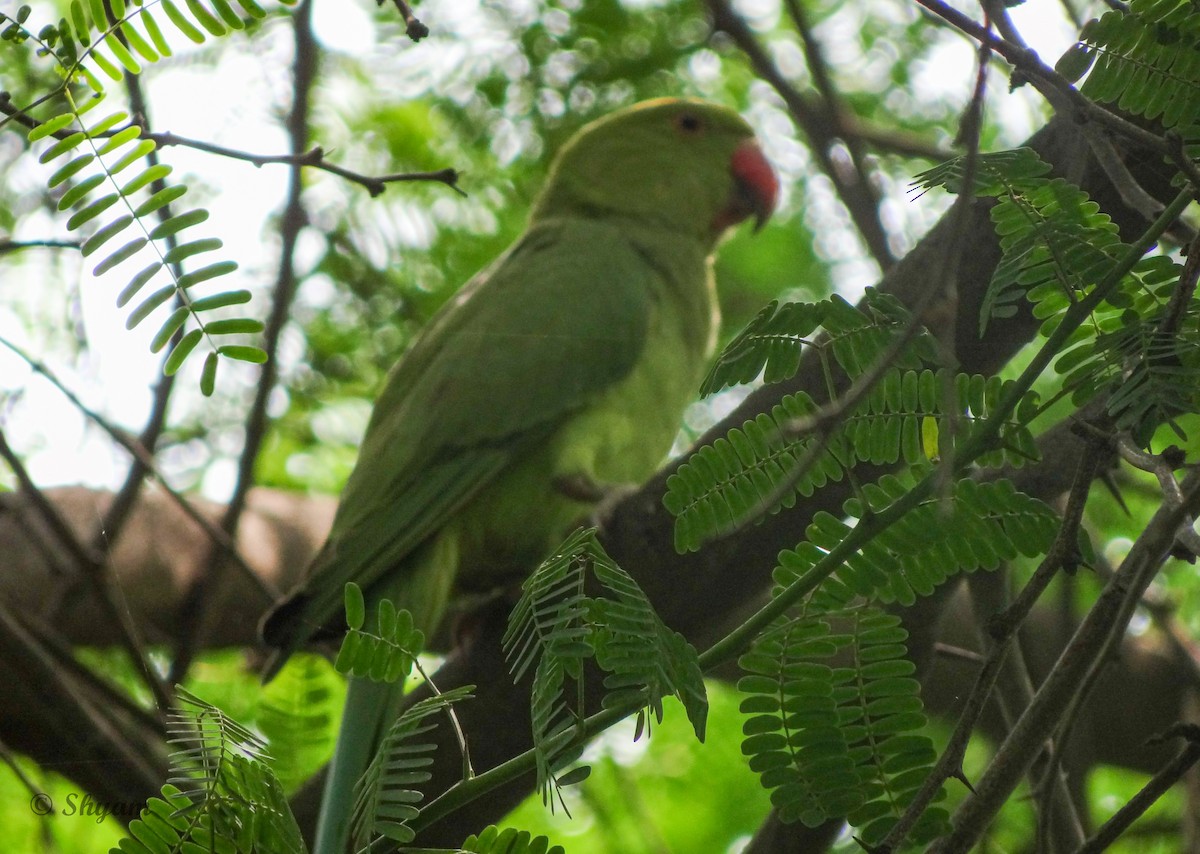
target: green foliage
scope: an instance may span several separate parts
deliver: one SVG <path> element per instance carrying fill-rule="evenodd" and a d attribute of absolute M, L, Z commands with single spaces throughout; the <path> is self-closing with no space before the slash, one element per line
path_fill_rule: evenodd
<path fill-rule="evenodd" d="M 337 677 L 325 659 L 315 655 L 299 653 L 292 656 L 277 676 L 265 686 L 259 698 L 256 725 L 266 740 L 270 753 L 269 764 L 285 790 L 292 793 L 319 768 L 332 752 L 336 732 L 335 723 L 342 698 L 335 684 Z"/>
<path fill-rule="evenodd" d="M 160 854 L 164 851 L 246 854 L 306 850 L 283 790 L 266 761 L 265 746 L 261 739 L 217 708 L 180 687 L 177 691 L 179 710 L 168 719 L 169 741 L 180 748 L 171 758 L 171 774 L 159 800 L 153 798 L 129 826 L 129 835 L 112 851 L 127 854 Z"/>
<path fill-rule="evenodd" d="M 1050 168 L 1027 148 L 978 157 L 973 193 L 998 199 L 991 213 L 1004 253 L 991 282 L 981 318 L 981 331 L 991 317 L 1012 317 L 1023 297 L 1033 303 L 1033 315 L 1043 320 L 1041 333 L 1048 337 L 1065 318 L 1067 310 L 1089 294 L 1110 275 L 1132 248 L 1120 239 L 1115 225 L 1082 190 L 1062 179 L 1045 177 Z M 1128 430 L 1145 444 L 1158 426 L 1178 413 L 1193 410 L 1200 401 L 1200 362 L 1197 357 L 1199 340 L 1194 302 L 1176 306 L 1171 302 L 1182 268 L 1162 255 L 1141 258 L 1086 322 L 1072 334 L 1055 366 L 1079 406 L 1101 393 L 1111 394 L 1107 408 L 1119 429 Z M 917 176 L 922 187 L 942 186 L 952 192 L 962 192 L 965 162 L 961 157 Z"/>
<path fill-rule="evenodd" d="M 701 386 L 701 395 L 708 395 L 734 384 L 753 382 L 762 372 L 765 383 L 780 382 L 794 375 L 805 347 L 815 348 L 825 364 L 829 352 L 843 369 L 853 375 L 862 373 L 882 355 L 894 341 L 914 323 L 907 309 L 892 295 L 868 287 L 861 307 L 853 306 L 838 295 L 816 303 L 782 303 L 771 301 L 721 352 Z M 892 359 L 896 367 L 916 371 L 935 358 L 932 339 L 921 329 Z M 826 333 L 820 338 L 812 337 L 819 327 Z"/>
<path fill-rule="evenodd" d="M 412 614 L 405 610 L 397 610 L 394 603 L 386 599 L 380 600 L 378 607 L 378 633 L 363 631 L 366 614 L 363 594 L 357 583 L 346 584 L 345 597 L 348 630 L 335 661 L 335 667 L 341 673 L 380 682 L 395 682 L 407 678 L 424 644 L 424 634 L 414 627 Z"/>
<path fill-rule="evenodd" d="M 768 415 L 762 414 L 707 446 L 701 447 L 668 478 L 664 504 L 676 516 L 675 545 L 680 552 L 697 550 L 708 538 L 732 531 L 764 514 L 793 506 L 797 495 L 808 496 L 831 480 L 840 480 L 858 463 L 888 464 L 902 461 L 910 467 L 925 467 L 930 459 L 951 457 L 957 440 L 970 434 L 968 428 L 989 418 L 1010 387 L 1012 381 L 939 371 L 887 370 L 870 392 L 826 433 L 795 426 L 815 424 L 823 412 L 805 392 L 784 396 Z M 1014 414 L 1003 421 L 995 448 L 980 459 L 984 465 L 1019 464 L 1036 456 L 1036 446 L 1026 424 L 1036 407 L 1036 396 L 1027 394 Z"/>
<path fill-rule="evenodd" d="M 373 839 L 383 837 L 405 845 L 416 835 L 406 823 L 419 815 L 417 805 L 424 795 L 415 787 L 429 779 L 432 760 L 429 755 L 437 745 L 416 740 L 436 727 L 435 723 L 426 719 L 439 712 L 448 711 L 452 704 L 471 698 L 472 686 L 465 686 L 418 701 L 404 711 L 390 727 L 376 755 L 355 787 L 352 832 L 356 847 L 365 848 Z"/>
<path fill-rule="evenodd" d="M 741 703 L 745 718 L 743 749 L 768 790 L 781 819 L 814 825 L 845 816 L 868 846 L 881 841 L 926 778 L 937 755 L 929 738 L 919 732 L 926 724 L 912 663 L 904 657 L 907 632 L 899 626 L 899 618 L 869 606 L 848 604 L 854 592 L 828 584 L 809 604 L 809 611 L 791 620 L 783 620 L 761 636 L 739 662 L 746 673 L 738 687 L 749 696 Z M 914 842 L 928 842 L 946 829 L 948 814 L 942 808 L 926 809 L 911 835 Z"/>
<path fill-rule="evenodd" d="M 184 185 L 166 183 L 172 170 L 155 157 L 156 141 L 142 138 L 142 129 L 122 110 L 92 121 L 90 115 L 107 97 L 101 76 L 120 82 L 124 73 L 139 75 L 142 61 L 153 63 L 172 52 L 149 5 L 126 9 L 123 0 L 107 5 L 97 0 L 72 0 L 69 17 L 45 26 L 35 35 L 25 26 L 31 9 L 23 5 L 14 19 L 0 12 L 1 38 L 15 49 L 29 41 L 37 45 L 39 56 L 52 56 L 64 81 L 48 102 L 63 101 L 60 111 L 33 123 L 27 137 L 30 145 L 46 141 L 38 161 L 59 164 L 47 182 L 49 190 L 60 193 L 56 209 L 67 215 L 67 231 L 87 231 L 81 254 L 98 258 L 91 272 L 98 276 L 120 267 L 132 272 L 116 300 L 119 308 L 130 307 L 125 326 L 131 330 L 155 313 L 162 319 L 151 343 L 151 352 L 167 351 L 163 372 L 173 376 L 204 339 L 211 345 L 201 376 L 201 389 L 207 396 L 213 392 L 219 357 L 260 364 L 267 357 L 260 347 L 226 342 L 225 336 L 259 333 L 263 323 L 248 317 L 210 318 L 210 312 L 250 302 L 250 291 L 236 288 L 199 297 L 192 289 L 236 271 L 236 261 L 210 259 L 222 242 L 211 238 L 181 238 L 185 231 L 205 222 L 210 214 L 202 208 L 179 209 L 178 203 L 188 190 Z M 226 0 L 212 0 L 213 10 L 198 0 L 188 0 L 189 17 L 169 0 L 159 6 L 174 27 L 197 44 L 205 40 L 201 28 L 216 37 L 246 26 Z M 266 14 L 253 0 L 238 0 L 245 13 L 259 19 Z M 182 261 L 207 256 L 200 267 L 184 272 Z M 146 165 L 133 173 L 121 174 L 141 161 Z"/>
<path fill-rule="evenodd" d="M 1200 142 L 1200 64 L 1195 60 L 1200 51 L 1200 23 L 1197 19 L 1195 5 L 1187 0 L 1132 0 L 1127 11 L 1111 11 L 1085 25 L 1076 48 L 1072 78 L 1077 79 L 1091 69 L 1080 91 L 1098 102 L 1111 104 L 1123 111 L 1158 121 L 1166 128 L 1177 130 L 1186 139 Z"/>
<path fill-rule="evenodd" d="M 563 847 L 558 845 L 551 845 L 548 838 L 544 836 L 532 837 L 530 833 L 512 828 L 501 830 L 494 826 L 489 826 L 478 835 L 471 835 L 461 846 L 462 851 L 474 854 L 565 854 Z"/>
<path fill-rule="evenodd" d="M 577 756 L 580 745 L 571 732 L 582 707 L 584 664 L 591 658 L 606 673 L 604 705 L 624 705 L 633 700 L 645 707 L 639 715 L 639 734 L 652 713 L 657 722 L 663 719 L 662 698 L 674 694 L 682 703 L 698 739 L 703 739 L 708 704 L 695 650 L 678 634 L 665 627 L 636 583 L 613 562 L 596 539 L 594 529 L 581 529 L 571 536 L 524 584 L 522 596 L 512 613 L 503 643 L 515 680 L 534 670 L 531 708 L 538 786 L 545 803 L 564 785 L 582 780 L 587 771 L 579 769 L 557 777 L 556 772 Z M 584 590 L 591 575 L 606 595 L 590 597 Z M 566 698 L 568 679 L 577 687 L 574 706 Z"/>
<path fill-rule="evenodd" d="M 1043 503 L 1016 490 L 1009 481 L 978 482 L 966 478 L 955 483 L 949 494 L 924 501 L 870 541 L 859 553 L 852 556 L 833 573 L 839 583 L 857 594 L 882 602 L 912 605 L 918 595 L 929 595 L 938 585 L 960 570 L 993 569 L 1019 555 L 1030 557 L 1043 553 L 1053 540 L 1059 521 L 1057 515 Z M 775 581 L 784 586 L 804 574 L 849 533 L 853 525 L 826 512 L 816 514 L 806 530 L 806 541 L 795 549 L 781 552 Z M 890 474 L 862 488 L 862 497 L 848 500 L 842 509 L 850 520 L 861 520 L 885 509 L 907 493 L 910 486 Z"/>
<path fill-rule="evenodd" d="M 948 495 L 926 501 L 880 533 L 827 577 L 792 617 L 778 619 L 739 661 L 746 674 L 738 687 L 750 696 L 743 702 L 745 742 L 743 746 L 784 821 L 799 820 L 810 825 L 845 816 L 867 844 L 876 844 L 888 833 L 929 772 L 936 753 L 922 729 L 926 723 L 911 662 L 904 658 L 906 633 L 895 616 L 884 614 L 871 602 L 911 604 L 956 572 L 997 567 L 1001 561 L 1045 552 L 1055 537 L 1059 520 L 1047 506 L 1014 490 L 1007 481 L 983 483 L 962 479 Z M 906 484 L 889 475 L 844 506 L 850 524 L 828 513 L 818 513 L 806 531 L 806 542 L 781 554 L 774 578 L 781 590 L 803 579 L 867 514 L 879 512 L 907 492 Z M 927 842 L 945 830 L 947 815 L 941 808 L 928 808 L 910 834 L 915 842 Z"/>

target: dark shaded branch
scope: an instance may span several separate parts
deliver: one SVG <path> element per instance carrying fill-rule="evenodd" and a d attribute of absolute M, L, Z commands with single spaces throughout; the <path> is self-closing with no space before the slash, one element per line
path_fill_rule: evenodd
<path fill-rule="evenodd" d="M 106 577 L 106 568 L 102 557 L 84 544 L 56 508 L 30 478 L 24 466 L 0 430 L 0 455 L 12 470 L 26 499 L 73 564 L 80 570 L 84 580 L 91 588 L 107 617 L 117 627 L 121 643 L 131 658 L 139 675 L 149 689 L 160 709 L 165 711 L 170 706 L 170 694 L 157 672 L 148 661 L 140 634 L 125 608 L 116 599 Z"/>
<path fill-rule="evenodd" d="M 167 748 L 160 725 L 132 707 L 112 689 L 87 676 L 71 654 L 55 654 L 47 632 L 37 633 L 0 601 L 0 678 L 5 686 L 4 701 L 0 706 L 0 725 L 6 745 L 33 757 L 57 758 L 43 765 L 76 781 L 104 802 L 130 803 L 156 795 L 165 778 Z M 18 723 L 26 712 L 36 712 L 36 725 Z"/>

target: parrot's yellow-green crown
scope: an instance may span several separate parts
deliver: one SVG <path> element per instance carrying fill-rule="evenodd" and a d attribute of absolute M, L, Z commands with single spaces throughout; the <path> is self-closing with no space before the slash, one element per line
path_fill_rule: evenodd
<path fill-rule="evenodd" d="M 753 129 L 735 112 L 720 105 L 693 99 L 656 99 L 622 109 L 581 128 L 557 153 L 545 188 L 534 209 L 534 218 L 565 216 L 633 217 L 654 226 L 689 232 L 708 240 L 715 239 L 725 228 L 752 214 L 762 223 L 773 208 L 777 191 L 776 178 L 754 141 Z"/>

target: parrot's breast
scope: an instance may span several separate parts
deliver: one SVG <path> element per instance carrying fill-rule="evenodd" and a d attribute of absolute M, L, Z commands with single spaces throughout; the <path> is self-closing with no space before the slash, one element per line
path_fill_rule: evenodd
<path fill-rule="evenodd" d="M 695 398 L 713 346 L 718 318 L 710 268 L 701 253 L 689 287 L 663 287 L 654 299 L 643 349 L 627 376 L 595 395 L 586 405 L 563 420 L 544 440 L 528 450 L 510 469 L 482 490 L 452 523 L 462 566 L 486 567 L 487 572 L 459 577 L 462 592 L 476 592 L 526 576 L 575 526 L 586 523 L 593 505 L 569 496 L 561 487 L 562 480 L 582 481 L 604 488 L 637 485 L 649 478 L 665 460 L 681 427 L 684 410 Z"/>

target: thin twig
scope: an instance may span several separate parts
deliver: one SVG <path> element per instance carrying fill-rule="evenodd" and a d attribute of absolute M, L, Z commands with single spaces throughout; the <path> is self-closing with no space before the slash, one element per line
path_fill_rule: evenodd
<path fill-rule="evenodd" d="M 806 63 L 822 100 L 821 105 L 825 114 L 823 125 L 834 130 L 847 149 L 855 175 L 847 176 L 847 180 L 870 186 L 872 179 L 862 141 L 845 132 L 842 117 L 846 111 L 842 98 L 835 85 L 821 45 L 816 36 L 804 10 L 796 0 L 785 0 L 787 9 L 801 37 Z"/>
<path fill-rule="evenodd" d="M 1172 338 L 1176 336 L 1194 296 L 1200 279 L 1200 234 L 1196 234 L 1186 249 L 1186 256 L 1178 285 L 1173 292 L 1159 328 L 1159 333 L 1165 338 Z"/>
<path fill-rule="evenodd" d="M 389 183 L 423 181 L 443 183 L 465 198 L 466 194 L 458 185 L 460 173 L 452 168 L 422 172 L 395 173 L 377 177 L 364 175 L 326 161 L 324 148 L 315 145 L 305 150 L 288 154 L 272 155 L 256 154 L 178 135 L 170 132 L 143 133 L 144 138 L 152 139 L 160 146 L 181 146 L 249 163 L 259 167 L 270 164 L 315 168 L 336 175 L 366 188 L 371 197 L 376 197 L 383 193 Z"/>
<path fill-rule="evenodd" d="M 1057 741 L 1047 740 L 1044 749 L 1032 767 L 1029 775 L 1036 811 L 1036 831 L 1039 851 L 1058 850 L 1053 843 L 1070 848 L 1077 846 L 1086 836 L 1074 799 L 1062 775 L 1047 776 L 1044 772 L 1051 762 L 1062 755 L 1064 749 Z M 993 695 L 1007 733 L 1034 697 L 1034 685 L 1028 669 L 1021 630 L 1017 629 L 1011 637 L 1009 649 L 993 691 Z M 1007 588 L 1010 573 L 1006 570 L 999 573 L 976 573 L 966 579 L 984 648 L 990 651 L 994 645 L 984 628 L 993 615 L 1006 609 L 1010 603 Z M 1065 588 L 1071 576 L 1058 575 Z"/>
<path fill-rule="evenodd" d="M 467 781 L 475 776 L 473 765 L 471 761 L 467 738 L 456 713 L 451 704 L 446 704 L 444 708 L 452 728 L 463 762 L 463 771 L 462 778 Z M 439 697 L 444 694 L 437 686 L 430 674 L 425 671 L 415 656 L 413 656 L 413 666 L 429 686 L 431 693 Z"/>
<path fill-rule="evenodd" d="M 1179 484 L 1175 479 L 1174 472 L 1178 467 L 1169 459 L 1167 454 L 1152 454 L 1141 451 L 1129 436 L 1120 436 L 1117 442 L 1117 449 L 1122 459 L 1134 467 L 1155 475 L 1166 501 L 1175 504 L 1181 503 L 1183 499 Z M 1178 534 L 1178 541 L 1195 556 L 1200 556 L 1200 535 L 1192 528 L 1193 518 L 1187 517 Z"/>
<path fill-rule="evenodd" d="M 158 147 L 180 146 L 250 163 L 257 166 L 272 164 L 310 167 L 333 174 L 364 187 L 372 198 L 381 195 L 390 183 L 411 182 L 432 182 L 444 184 L 463 197 L 468 196 L 458 184 L 462 174 L 454 168 L 426 171 L 402 172 L 379 176 L 368 176 L 328 162 L 323 147 L 314 146 L 304 151 L 277 155 L 262 155 L 231 148 L 169 132 L 142 132 L 141 138 L 154 141 Z M 917 156 L 934 156 L 936 150 L 926 146 L 917 138 L 899 132 L 890 136 L 879 130 L 862 125 L 861 132 L 863 136 L 880 142 L 889 141 L 896 151 Z M 31 130 L 42 124 L 6 101 L 0 99 L 0 112 Z M 125 126 L 120 126 L 100 134 L 96 138 L 110 137 L 123 130 Z M 52 138 L 67 138 L 73 131 L 69 128 L 52 134 Z M 37 243 L 33 245 L 52 245 Z"/>
<path fill-rule="evenodd" d="M 400 13 L 406 25 L 406 35 L 414 42 L 418 42 L 423 38 L 429 35 L 430 31 L 426 25 L 417 19 L 405 0 L 392 0 L 397 9 Z M 377 0 L 378 5 L 382 6 L 386 0 Z"/>
<path fill-rule="evenodd" d="M 1177 724 L 1165 733 L 1153 739 L 1150 743 L 1162 742 L 1174 737 L 1183 737 L 1188 742 L 1178 755 L 1157 772 L 1145 786 L 1078 848 L 1076 854 L 1098 854 L 1110 847 L 1125 830 L 1177 782 L 1200 758 L 1200 728 L 1193 724 Z"/>
<path fill-rule="evenodd" d="M 8 239 L 0 240 L 0 255 L 31 248 L 54 248 L 79 249 L 83 244 L 79 241 L 54 239 L 20 241 Z"/>

